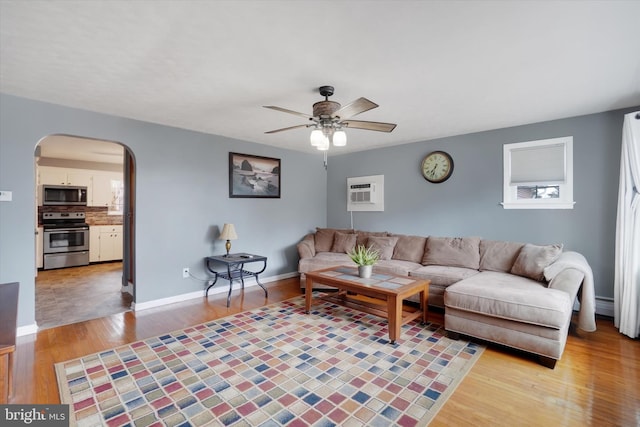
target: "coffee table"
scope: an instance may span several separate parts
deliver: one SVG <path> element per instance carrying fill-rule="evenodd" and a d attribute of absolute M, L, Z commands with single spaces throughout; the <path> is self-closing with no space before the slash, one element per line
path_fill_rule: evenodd
<path fill-rule="evenodd" d="M 428 312 L 428 289 L 431 281 L 392 274 L 374 272 L 370 279 L 360 278 L 356 267 L 339 266 L 306 273 L 305 302 L 305 310 L 308 315 L 314 301 L 324 300 L 386 318 L 388 322 L 389 336 L 392 345 L 400 336 L 401 326 L 417 318 L 422 318 L 422 322 L 426 324 Z M 338 292 L 331 292 L 314 298 L 312 289 L 314 283 L 328 285 L 338 289 Z M 403 300 L 417 294 L 420 296 L 420 304 L 418 308 L 404 304 Z"/>

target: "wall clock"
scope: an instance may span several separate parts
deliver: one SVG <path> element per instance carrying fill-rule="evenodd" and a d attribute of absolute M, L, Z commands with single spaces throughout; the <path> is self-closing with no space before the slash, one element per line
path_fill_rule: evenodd
<path fill-rule="evenodd" d="M 424 178 L 430 182 L 435 183 L 441 183 L 447 180 L 452 174 L 454 166 L 452 157 L 447 153 L 443 151 L 435 151 L 426 155 L 423 160 L 421 166 L 421 171 Z"/>

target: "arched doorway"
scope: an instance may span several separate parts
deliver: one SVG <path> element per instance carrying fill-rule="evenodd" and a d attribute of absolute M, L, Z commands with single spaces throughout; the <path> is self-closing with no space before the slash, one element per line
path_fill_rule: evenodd
<path fill-rule="evenodd" d="M 37 228 L 36 239 L 38 273 L 36 277 L 36 322 L 41 329 L 129 311 L 135 299 L 135 160 L 132 151 L 122 143 L 68 135 L 49 135 L 38 142 L 35 151 L 36 194 L 37 206 L 35 214 Z M 70 186 L 86 189 L 86 204 L 72 204 L 43 201 L 43 189 L 59 188 L 66 192 Z M 57 217 L 63 222 L 71 216 L 84 219 L 88 227 L 82 227 L 83 223 L 76 224 L 72 237 L 65 236 L 66 224 L 51 224 Z M 74 246 L 68 242 L 77 240 L 84 241 L 84 247 Z M 62 231 L 51 230 L 57 226 L 64 227 Z M 52 250 L 52 245 L 61 247 Z"/>

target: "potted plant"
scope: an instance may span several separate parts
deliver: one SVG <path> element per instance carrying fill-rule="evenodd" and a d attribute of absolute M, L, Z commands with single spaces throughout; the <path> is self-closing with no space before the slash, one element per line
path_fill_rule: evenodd
<path fill-rule="evenodd" d="M 371 277 L 372 269 L 373 265 L 378 261 L 379 257 L 379 253 L 377 250 L 370 247 L 366 247 L 363 245 L 359 245 L 347 254 L 352 261 L 358 265 L 358 270 L 360 278 L 367 278 Z"/>

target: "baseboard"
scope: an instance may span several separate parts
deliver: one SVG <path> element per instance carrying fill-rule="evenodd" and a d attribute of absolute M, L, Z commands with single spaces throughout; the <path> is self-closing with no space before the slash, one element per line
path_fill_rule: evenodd
<path fill-rule="evenodd" d="M 596 297 L 596 313 L 600 315 L 611 317 L 613 318 L 615 316 L 614 299 L 606 297 Z"/>
<path fill-rule="evenodd" d="M 18 327 L 16 331 L 16 335 L 17 337 L 29 335 L 34 334 L 38 332 L 38 328 L 37 323 L 34 322 L 33 324 Z"/>
<path fill-rule="evenodd" d="M 127 285 L 123 285 L 121 288 L 121 292 L 123 293 L 127 293 L 133 296 L 133 284 L 130 282 L 128 282 Z"/>
<path fill-rule="evenodd" d="M 170 297 L 139 303 L 132 303 L 131 307 L 134 312 L 137 312 L 170 304 L 198 298 L 202 298 L 205 294 L 205 289 L 202 290 L 178 295 Z M 228 281 L 220 279 L 220 281 L 209 291 L 209 295 L 213 295 L 223 293 L 228 293 L 229 288 Z M 293 272 L 259 279 L 263 284 L 285 279 L 296 277 L 298 276 L 298 272 Z M 245 288 L 249 288 L 258 285 L 255 279 L 245 279 Z M 239 286 L 237 281 L 234 285 L 234 293 Z"/>
<path fill-rule="evenodd" d="M 604 316 L 612 317 L 613 318 L 615 314 L 614 309 L 614 299 L 606 297 L 601 297 L 595 296 L 596 304 L 595 308 L 596 314 Z M 580 302 L 576 299 L 574 306 L 574 311 L 580 311 Z"/>

